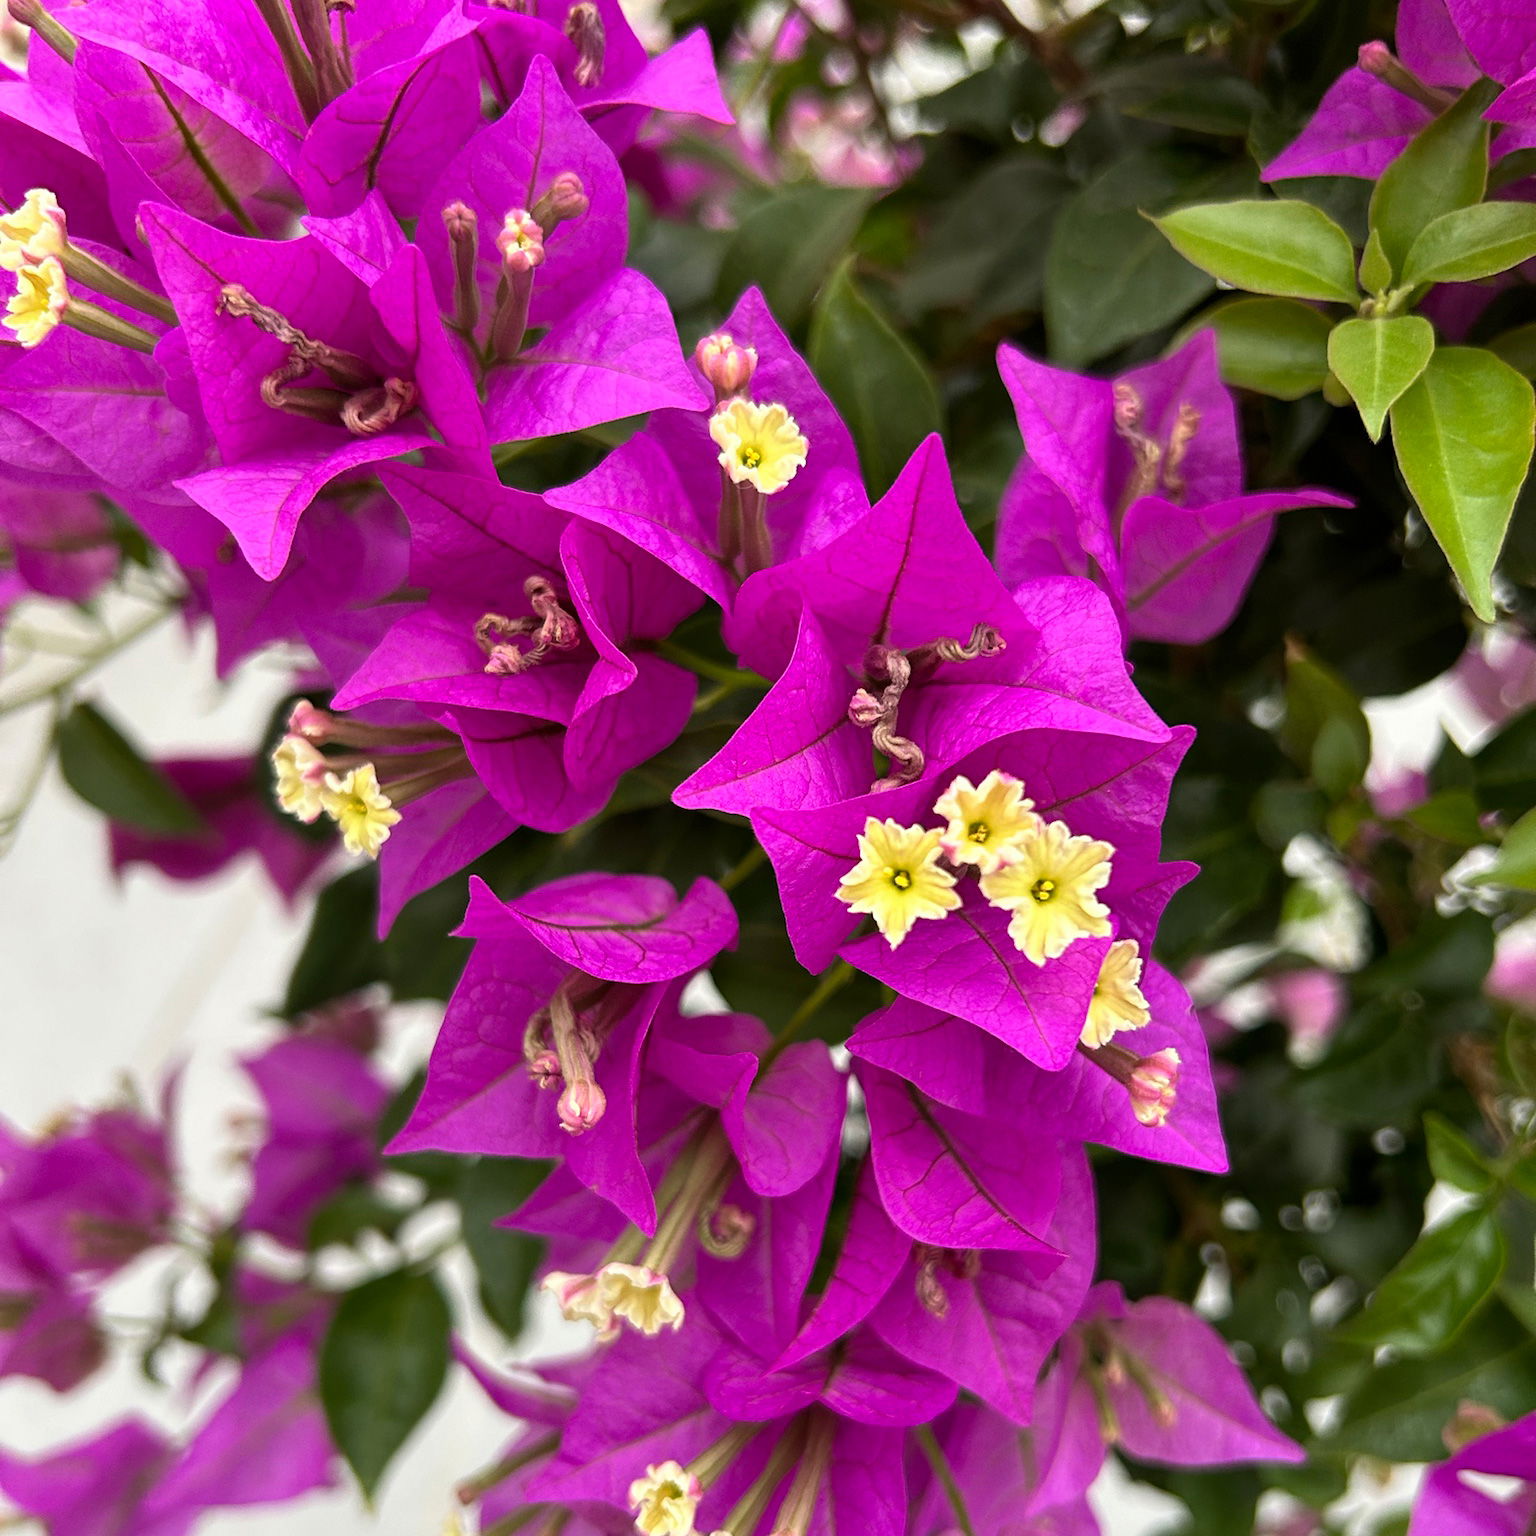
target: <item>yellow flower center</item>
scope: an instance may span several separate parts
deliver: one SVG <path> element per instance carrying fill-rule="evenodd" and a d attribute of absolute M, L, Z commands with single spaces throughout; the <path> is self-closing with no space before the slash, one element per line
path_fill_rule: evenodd
<path fill-rule="evenodd" d="M 994 769 L 976 786 L 965 776 L 957 776 L 934 805 L 934 812 L 948 823 L 939 843 L 946 858 L 954 865 L 973 865 L 984 875 L 1016 860 L 1018 845 L 1041 824 L 1030 800 L 1024 797 L 1021 780 Z"/>
<path fill-rule="evenodd" d="M 628 1490 L 630 1504 L 635 1513 L 635 1526 L 646 1536 L 693 1536 L 695 1516 L 703 1491 L 698 1480 L 676 1461 L 669 1461 L 648 1467 L 644 1477 L 633 1482 Z"/>
<path fill-rule="evenodd" d="M 904 827 L 893 820 L 868 817 L 858 840 L 860 859 L 844 878 L 835 895 L 855 913 L 870 915 L 893 949 L 899 945 L 918 919 L 940 919 L 961 905 L 954 876 L 940 865 L 940 831 L 919 826 Z"/>
<path fill-rule="evenodd" d="M 806 463 L 809 445 L 786 408 L 778 403 L 760 404 L 735 397 L 720 407 L 710 419 L 709 432 L 720 451 L 719 462 L 735 484 L 749 484 L 765 496 L 784 489 Z"/>
<path fill-rule="evenodd" d="M 1094 986 L 1082 1035 L 1082 1043 L 1091 1048 L 1105 1045 L 1120 1031 L 1141 1028 L 1150 1021 L 1149 1005 L 1139 986 L 1143 966 L 1138 946 L 1134 940 L 1118 940 L 1108 948 Z"/>
<path fill-rule="evenodd" d="M 1110 880 L 1112 845 L 1084 836 L 1074 836 L 1064 823 L 1037 821 L 1036 827 L 1016 840 L 1010 863 L 981 874 L 981 892 L 992 905 L 1010 911 L 1009 934 L 1017 948 L 1038 965 L 1057 957 L 1077 938 L 1110 936 L 1109 910 L 1095 895 Z"/>

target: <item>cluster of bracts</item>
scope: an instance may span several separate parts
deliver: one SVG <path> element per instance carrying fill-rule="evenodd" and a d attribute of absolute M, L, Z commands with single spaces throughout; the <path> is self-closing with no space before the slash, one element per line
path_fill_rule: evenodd
<path fill-rule="evenodd" d="M 712 961 L 738 937 L 724 889 L 588 871 L 505 900 L 473 881 L 463 933 L 476 941 L 413 1115 L 388 1148 L 552 1159 L 556 1169 L 508 1223 L 549 1239 L 545 1292 L 593 1333 L 586 1353 L 513 1381 L 465 1360 L 522 1428 L 502 1463 L 464 1486 L 485 1533 L 803 1536 L 1097 1531 L 1086 1495 L 1110 1445 L 1180 1465 L 1294 1457 L 1211 1328 L 1183 1305 L 1097 1286 L 1090 1144 L 1206 1170 L 1225 1166 L 1207 1052 L 1187 994 L 1150 956 L 1161 909 L 1192 870 L 1158 855 L 1170 781 L 1191 733 L 1164 725 L 1135 691 L 1124 656 L 1130 638 L 1201 641 L 1230 620 L 1283 507 L 1338 503 L 1321 491 L 1244 495 L 1236 426 L 1209 334 L 1113 382 L 1075 376 L 1001 349 L 1026 451 L 1001 507 L 992 558 L 965 524 L 937 438 L 871 503 L 850 432 L 755 290 L 687 352 L 659 289 L 627 264 L 629 170 L 642 152 L 664 166 L 669 121 L 729 118 L 702 34 L 649 58 L 612 0 L 97 1 L 55 11 L 11 0 L 32 38 L 26 69 L 0 84 L 0 264 L 13 282 L 0 361 L 0 469 L 16 590 L 84 597 L 112 575 L 104 499 L 150 535 L 185 577 L 187 613 L 216 627 L 221 669 L 276 641 L 303 642 L 318 661 L 271 762 L 281 807 L 380 862 L 382 922 L 521 828 L 559 834 L 600 816 L 621 777 L 677 740 L 700 700 L 677 626 L 706 611 L 760 700 L 720 751 L 675 790 L 677 806 L 747 819 L 777 878 L 789 937 L 808 978 L 851 966 L 884 983 L 893 999 L 836 1046 L 698 1007 Z M 178 1536 L 209 1506 L 286 1498 L 336 1476 L 313 1374 L 331 1297 L 248 1271 L 230 1287 L 243 1373 L 197 1433 L 175 1443 L 135 1421 L 43 1462 L 0 1459 L 0 1488 L 60 1536 L 96 1529 Z M 181 1222 L 161 1121 L 125 1108 L 0 1146 L 1 1368 L 71 1387 L 100 1359 L 94 1288 Z M 378 1167 L 371 1134 L 387 1091 L 365 1059 L 373 1021 L 347 1010 L 318 1019 L 251 1065 L 270 1112 L 244 1228 L 295 1248 L 327 1192 Z M 191 876 L 252 845 L 290 893 L 314 876 L 325 846 L 270 817 L 244 763 L 184 758 L 165 769 L 218 834 L 211 848 L 118 832 L 116 854 Z M 498 477 L 519 445 L 642 415 L 646 423 L 576 483 L 531 493 Z"/>

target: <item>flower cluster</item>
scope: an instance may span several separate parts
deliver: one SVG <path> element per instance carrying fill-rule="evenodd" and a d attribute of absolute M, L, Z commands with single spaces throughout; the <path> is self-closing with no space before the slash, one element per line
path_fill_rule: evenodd
<path fill-rule="evenodd" d="M 474 941 L 413 1108 L 385 1152 L 538 1160 L 552 1169 L 504 1223 L 548 1241 L 541 1289 L 594 1346 L 522 1387 L 470 1366 L 523 1429 L 492 1477 L 465 1486 L 486 1531 L 804 1536 L 1095 1529 L 1085 1494 L 1110 1445 L 1179 1466 L 1300 1454 L 1262 1412 L 1215 1332 L 1186 1307 L 1098 1286 L 1091 1145 L 1207 1171 L 1226 1166 L 1204 1036 L 1180 982 L 1150 957 L 1163 908 L 1194 868 L 1161 858 L 1170 783 L 1193 732 L 1162 721 L 1131 682 L 1129 638 L 1206 639 L 1234 611 L 1281 509 L 1332 501 L 1321 493 L 1244 495 L 1232 413 L 1208 336 L 1116 382 L 1067 375 L 1002 348 L 1026 450 L 1003 503 L 994 560 L 963 518 L 942 442 L 928 437 L 873 501 L 852 433 L 755 288 L 687 356 L 661 291 L 629 263 L 625 157 L 648 111 L 728 119 L 702 33 L 649 60 L 614 3 L 265 0 L 232 12 L 191 0 L 46 9 L 27 0 L 33 59 L 0 113 L 27 149 L 8 156 L 0 265 L 15 278 L 0 369 L 0 476 L 40 488 L 39 520 L 62 535 L 105 496 L 165 548 L 218 637 L 222 668 L 278 640 L 311 652 L 267 744 L 278 823 L 245 759 L 175 759 L 161 769 L 202 829 L 179 843 L 119 826 L 113 856 L 191 877 L 252 846 L 292 894 L 329 854 L 300 823 L 379 863 L 380 925 L 522 831 L 600 850 L 625 778 L 678 746 L 698 715 L 717 730 L 666 783 L 671 807 L 754 838 L 747 865 L 702 871 L 691 886 L 586 866 L 547 881 L 471 879 L 461 936 Z M 188 1448 L 124 1427 L 89 1448 L 96 1482 L 59 1504 L 44 1472 L 0 1462 L 0 1488 L 59 1533 L 134 1468 L 143 1528 L 182 1532 L 226 1474 L 242 1502 L 287 1496 L 331 1476 L 331 1441 L 313 1401 L 315 1341 L 334 1303 L 303 1288 L 267 1307 L 259 1274 L 225 1287 L 234 1313 L 301 1319 L 239 1346 L 240 1383 Z M 94 1359 L 87 1290 L 100 1272 L 164 1235 L 165 1188 L 106 1118 L 32 1150 L 5 1146 L 0 1199 L 10 1367 L 70 1386 Z M 337 1188 L 373 1179 L 385 1092 L 349 1019 L 293 1035 L 249 1065 L 269 1118 L 241 1228 L 296 1248 Z M 710 1005 L 710 974 L 741 932 L 732 890 L 766 858 L 810 997 L 784 1029 Z M 570 484 L 527 488 L 522 453 L 634 418 Z M 883 986 L 880 1005 L 834 1038 L 796 1037 L 855 971 Z M 268 1455 L 235 1473 L 230 1425 L 276 1398 L 290 1409 Z M 94 565 L 28 578 L 78 595 L 106 574 Z M 742 691 L 757 703 L 727 719 L 709 711 Z"/>

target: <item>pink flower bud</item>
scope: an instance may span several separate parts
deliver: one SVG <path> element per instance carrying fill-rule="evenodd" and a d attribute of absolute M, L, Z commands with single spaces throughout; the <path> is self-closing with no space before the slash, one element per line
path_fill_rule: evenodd
<path fill-rule="evenodd" d="M 472 241 L 478 237 L 478 219 L 473 209 L 461 201 L 456 201 L 443 208 L 442 217 L 446 231 L 451 242 Z"/>
<path fill-rule="evenodd" d="M 301 736 L 312 742 L 324 743 L 329 736 L 330 717 L 327 712 L 316 708 L 308 699 L 300 699 L 294 705 L 289 715 L 288 728 L 289 733 Z"/>
<path fill-rule="evenodd" d="M 1151 1128 L 1165 1124 L 1176 1102 L 1180 1068 L 1180 1056 L 1176 1049 L 1169 1047 L 1141 1059 L 1132 1070 L 1127 1087 L 1134 1112 L 1139 1122 Z"/>
<path fill-rule="evenodd" d="M 528 1063 L 530 1077 L 540 1089 L 549 1089 L 562 1082 L 563 1078 L 558 1058 L 554 1051 L 546 1049 L 536 1053 Z"/>
<path fill-rule="evenodd" d="M 593 1080 L 570 1082 L 560 1096 L 557 1111 L 562 1127 L 574 1135 L 592 1129 L 602 1118 L 606 1109 L 606 1097 L 603 1091 Z"/>
<path fill-rule="evenodd" d="M 721 400 L 743 393 L 753 377 L 758 360 L 755 348 L 739 344 L 726 332 L 717 332 L 703 337 L 696 346 L 694 357 L 698 366 Z"/>
<path fill-rule="evenodd" d="M 583 216 L 590 208 L 590 200 L 579 175 L 569 170 L 556 176 L 547 191 L 538 198 L 530 215 L 546 235 L 562 220 L 572 220 Z"/>
<path fill-rule="evenodd" d="M 1357 60 L 1359 67 L 1365 72 L 1379 78 L 1385 79 L 1395 62 L 1393 55 L 1385 43 L 1379 40 L 1371 40 L 1361 45 L 1358 51 Z"/>

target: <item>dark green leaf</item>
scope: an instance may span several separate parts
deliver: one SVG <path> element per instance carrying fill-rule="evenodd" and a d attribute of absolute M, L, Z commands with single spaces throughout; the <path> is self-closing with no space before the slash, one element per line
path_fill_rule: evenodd
<path fill-rule="evenodd" d="M 1081 367 L 1129 341 L 1176 320 L 1213 288 L 1210 279 L 1179 256 L 1141 215 L 1220 187 L 1213 185 L 1209 162 L 1169 151 L 1146 151 L 1117 160 L 1064 205 L 1052 231 L 1046 265 L 1045 312 L 1052 356 L 1069 367 Z"/>
<path fill-rule="evenodd" d="M 1209 326 L 1216 329 L 1224 381 L 1284 400 L 1295 400 L 1321 389 L 1329 371 L 1328 354 L 1330 322 L 1320 311 L 1301 301 L 1279 298 L 1255 297 L 1230 300 L 1206 312 L 1191 330 Z"/>
<path fill-rule="evenodd" d="M 722 259 L 716 299 L 721 310 L 730 308 L 745 288 L 757 285 L 779 322 L 790 330 L 798 327 L 809 311 L 815 294 L 846 253 L 875 194 L 867 190 L 801 184 L 777 193 L 744 217 Z"/>
<path fill-rule="evenodd" d="M 482 1157 L 465 1169 L 458 1189 L 464 1242 L 477 1268 L 480 1300 L 488 1316 L 510 1340 L 521 1332 L 529 1288 L 544 1253 L 544 1242 L 528 1234 L 494 1225 L 498 1220 L 523 1204 L 547 1175 L 550 1163 L 508 1158 Z"/>
<path fill-rule="evenodd" d="M 122 733 L 101 712 L 88 703 L 78 703 L 58 725 L 55 738 L 60 772 L 74 793 L 113 820 L 146 832 L 169 836 L 194 836 L 206 827 L 203 819 L 177 788 L 156 767 L 145 761 Z"/>
<path fill-rule="evenodd" d="M 1500 273 L 1536 255 L 1536 208 L 1527 203 L 1489 202 L 1453 210 L 1433 220 L 1419 232 L 1405 259 L 1403 281 L 1405 286 L 1439 282 L 1471 282 Z"/>
<path fill-rule="evenodd" d="M 1498 811 L 1510 816 L 1521 816 L 1536 803 L 1536 709 L 1525 711 L 1508 723 L 1470 760 L 1463 759 L 1480 805 L 1486 810 Z"/>
<path fill-rule="evenodd" d="M 320 892 L 304 945 L 290 975 L 282 1013 L 291 1018 L 384 978 L 384 953 L 374 933 L 377 910 L 377 871 L 371 864 L 341 876 Z"/>
<path fill-rule="evenodd" d="M 1454 105 L 1431 121 L 1389 165 L 1378 181 L 1370 205 L 1370 228 L 1379 235 L 1384 253 L 1396 273 L 1403 272 L 1408 254 L 1421 231 L 1442 215 L 1481 202 L 1487 181 L 1489 126 L 1481 114 L 1492 98 L 1486 82 L 1463 92 Z"/>
<path fill-rule="evenodd" d="M 1380 440 L 1389 408 L 1425 370 L 1435 349 L 1434 329 L 1428 321 L 1415 315 L 1390 318 L 1347 319 L 1334 328 L 1328 342 L 1328 360 L 1333 373 L 1353 397 L 1372 443 Z"/>
<path fill-rule="evenodd" d="M 1153 221 L 1178 251 L 1196 266 L 1234 287 L 1268 295 L 1352 303 L 1357 299 L 1354 252 L 1346 233 L 1319 209 L 1305 202 L 1281 199 L 1254 199 L 1186 207 Z"/>
<path fill-rule="evenodd" d="M 1333 798 L 1339 799 L 1361 781 L 1370 758 L 1370 729 L 1364 713 L 1349 686 L 1339 676 L 1294 641 L 1286 649 L 1286 714 L 1280 742 L 1297 763 L 1308 770 L 1320 787 Z"/>
<path fill-rule="evenodd" d="M 1424 1121 L 1430 1165 L 1437 1179 L 1473 1194 L 1485 1194 L 1494 1187 L 1496 1179 L 1478 1149 L 1464 1133 L 1439 1114 L 1428 1113 Z"/>
<path fill-rule="evenodd" d="M 809 348 L 811 365 L 853 433 L 871 495 L 884 494 L 915 447 L 929 434 L 943 429 L 937 390 L 921 359 L 868 302 L 853 281 L 850 260 L 841 267 L 822 292 L 813 317 Z"/>
<path fill-rule="evenodd" d="M 1489 349 L 1497 356 L 1528 378 L 1536 377 L 1536 321 L 1514 328 L 1494 337 L 1488 344 Z"/>
<path fill-rule="evenodd" d="M 1429 1461 L 1444 1457 L 1442 1430 L 1461 1402 L 1468 1399 L 1487 1404 L 1511 1419 L 1529 1411 L 1536 1398 L 1536 1342 L 1499 1306 L 1486 1309 L 1465 1328 L 1454 1349 L 1423 1358 L 1404 1359 L 1376 1368 L 1346 1400 L 1342 1422 L 1332 1442 L 1339 1450 L 1372 1455 L 1394 1461 Z"/>
<path fill-rule="evenodd" d="M 320 1395 L 332 1437 L 370 1500 L 392 1459 L 435 1402 L 446 1376 L 450 1358 L 451 1315 L 441 1288 L 434 1276 L 401 1270 L 368 1282 L 347 1294 L 338 1305 L 318 1358 Z"/>
<path fill-rule="evenodd" d="M 1457 347 L 1437 349 L 1423 374 L 1392 407 L 1393 441 L 1398 461 L 1413 496 L 1480 618 L 1493 621 L 1492 572 L 1530 459 L 1536 424 L 1536 402 L 1530 382 L 1485 349 Z"/>

